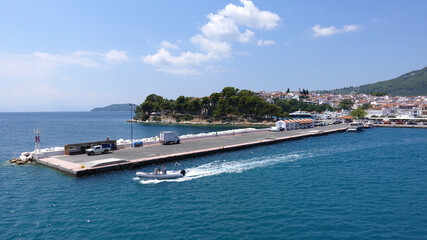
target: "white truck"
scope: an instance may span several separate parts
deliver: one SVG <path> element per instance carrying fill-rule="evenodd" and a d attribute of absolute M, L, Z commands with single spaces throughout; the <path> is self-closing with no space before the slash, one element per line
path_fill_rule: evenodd
<path fill-rule="evenodd" d="M 111 147 L 105 147 L 101 145 L 96 145 L 91 148 L 87 149 L 86 150 L 87 155 L 92 156 L 90 155 L 101 154 L 106 154 L 113 150 Z"/>
<path fill-rule="evenodd" d="M 180 142 L 180 138 L 174 133 L 176 132 L 168 131 L 163 131 L 165 132 L 160 132 L 159 137 L 159 142 L 163 144 L 169 144 L 173 143 L 174 144 L 179 144 Z"/>

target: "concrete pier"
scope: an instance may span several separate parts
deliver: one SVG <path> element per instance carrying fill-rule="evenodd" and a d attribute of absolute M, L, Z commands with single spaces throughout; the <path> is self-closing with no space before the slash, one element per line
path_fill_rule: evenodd
<path fill-rule="evenodd" d="M 180 144 L 170 145 L 153 144 L 138 148 L 131 148 L 114 151 L 113 153 L 98 155 L 94 156 L 80 155 L 67 156 L 67 155 L 38 159 L 37 163 L 57 170 L 72 176 L 79 177 L 100 173 L 124 169 L 131 169 L 144 166 L 211 154 L 221 152 L 230 151 L 253 147 L 261 145 L 270 144 L 286 141 L 295 140 L 307 137 L 318 136 L 332 133 L 345 131 L 348 124 L 340 124 L 321 127 L 278 132 L 271 132 L 264 130 L 235 135 L 227 136 L 195 138 L 187 140 L 182 140 Z"/>

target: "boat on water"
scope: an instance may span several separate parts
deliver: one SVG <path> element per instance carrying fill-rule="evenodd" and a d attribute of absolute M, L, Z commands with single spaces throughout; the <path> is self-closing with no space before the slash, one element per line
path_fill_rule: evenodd
<path fill-rule="evenodd" d="M 370 128 L 374 125 L 370 122 L 366 122 L 363 124 L 363 128 Z"/>
<path fill-rule="evenodd" d="M 362 131 L 362 130 L 364 126 L 364 124 L 360 122 L 351 122 L 349 125 L 349 127 L 347 129 L 348 132 L 351 132 Z"/>
<path fill-rule="evenodd" d="M 144 172 L 137 172 L 136 175 L 137 177 L 145 179 L 155 179 L 159 180 L 166 179 L 175 179 L 184 177 L 186 172 L 185 170 L 180 170 L 182 171 L 169 171 L 165 173 Z"/>
<path fill-rule="evenodd" d="M 166 179 L 174 179 L 181 178 L 185 176 L 186 172 L 184 169 L 180 170 L 176 170 L 176 167 L 180 165 L 177 163 L 176 163 L 173 171 L 167 171 L 165 166 L 163 166 L 163 169 L 155 169 L 154 172 L 137 172 L 136 175 L 137 177 L 145 179 L 155 179 L 159 180 Z"/>

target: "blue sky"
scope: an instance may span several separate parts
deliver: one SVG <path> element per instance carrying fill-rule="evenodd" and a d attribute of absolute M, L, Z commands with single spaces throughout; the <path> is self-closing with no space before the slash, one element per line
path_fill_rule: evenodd
<path fill-rule="evenodd" d="M 192 0 L 126 1 L 38 1 L 0 1 L 0 111 L 82 111 L 115 103 L 142 103 L 147 95 L 154 93 L 167 98 L 175 98 L 180 95 L 202 97 L 228 86 L 257 91 L 264 90 L 268 91 L 304 88 L 311 90 L 331 89 L 364 84 L 391 79 L 407 72 L 425 67 L 427 63 L 427 16 L 425 12 L 427 1 L 287 1 L 259 0 L 200 1 Z"/>

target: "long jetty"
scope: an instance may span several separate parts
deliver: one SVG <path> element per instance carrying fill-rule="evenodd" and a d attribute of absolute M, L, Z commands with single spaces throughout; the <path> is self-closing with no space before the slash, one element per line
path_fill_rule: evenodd
<path fill-rule="evenodd" d="M 43 158 L 36 160 L 37 163 L 51 168 L 75 177 L 81 177 L 101 173 L 127 169 L 132 169 L 145 166 L 196 157 L 211 154 L 248 148 L 257 146 L 277 143 L 287 141 L 296 140 L 308 137 L 319 136 L 332 133 L 342 132 L 346 130 L 347 124 L 340 124 L 321 127 L 278 132 L 271 132 L 265 129 L 246 133 L 224 136 L 217 136 L 188 139 L 189 140 L 182 139 L 180 144 L 169 145 L 153 144 L 138 148 L 129 148 L 115 151 L 112 153 L 93 156 L 88 156 L 84 154 L 78 155 L 66 155 Z"/>

